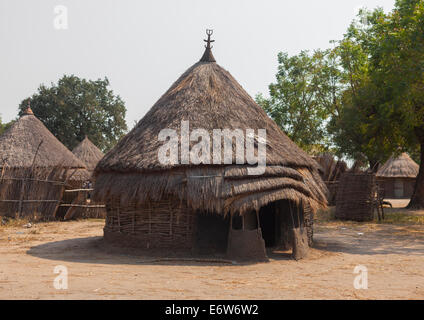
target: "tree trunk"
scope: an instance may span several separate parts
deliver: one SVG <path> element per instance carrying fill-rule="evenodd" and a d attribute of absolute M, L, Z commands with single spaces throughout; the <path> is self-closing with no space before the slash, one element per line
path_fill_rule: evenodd
<path fill-rule="evenodd" d="M 420 142 L 420 163 L 419 172 L 417 177 L 416 180 L 413 194 L 409 203 L 407 207 L 409 209 L 424 209 L 424 137 Z"/>
<path fill-rule="evenodd" d="M 378 163 L 379 165 L 379 161 L 377 160 L 372 159 L 370 160 L 369 161 L 369 165 L 372 172 L 375 173 L 377 172 L 379 168 Z"/>

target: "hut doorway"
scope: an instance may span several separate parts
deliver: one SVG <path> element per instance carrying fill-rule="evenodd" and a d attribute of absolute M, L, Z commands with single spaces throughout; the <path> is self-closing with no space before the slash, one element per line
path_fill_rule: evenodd
<path fill-rule="evenodd" d="M 259 215 L 260 227 L 262 232 L 262 236 L 265 242 L 265 247 L 273 247 L 277 245 L 278 241 L 278 236 L 277 231 L 279 224 L 279 211 L 277 214 L 276 209 L 275 203 L 270 203 L 260 209 Z"/>
<path fill-rule="evenodd" d="M 259 214 L 260 227 L 262 232 L 262 236 L 265 242 L 266 248 L 275 247 L 283 247 L 287 249 L 291 248 L 292 229 L 303 228 L 303 210 L 290 200 L 280 200 L 268 204 L 260 209 Z"/>
<path fill-rule="evenodd" d="M 218 254 L 225 253 L 227 249 L 228 237 L 229 230 L 230 220 L 228 216 L 224 218 L 223 216 L 206 212 L 198 212 L 196 215 L 196 226 L 195 245 L 194 252 L 201 254 Z"/>
<path fill-rule="evenodd" d="M 286 250 L 292 249 L 292 256 L 296 259 L 303 258 L 307 253 L 309 246 L 309 239 L 312 239 L 312 234 L 308 230 L 308 226 L 305 219 L 305 207 L 288 200 L 278 200 L 260 208 L 259 212 L 247 212 L 241 217 L 237 214 L 232 217 L 230 228 L 230 233 L 228 249 L 228 255 L 244 259 L 256 259 L 261 260 L 267 257 L 265 248 L 273 248 L 277 247 Z"/>

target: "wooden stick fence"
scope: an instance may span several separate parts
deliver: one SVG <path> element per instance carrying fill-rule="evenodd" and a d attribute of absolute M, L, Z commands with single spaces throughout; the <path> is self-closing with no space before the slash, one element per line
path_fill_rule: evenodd
<path fill-rule="evenodd" d="M 63 181 L 47 179 L 43 179 L 27 177 L 15 178 L 17 177 L 6 177 L 2 176 L 0 179 L 0 184 L 8 181 L 11 182 L 16 182 L 20 184 L 19 199 L 0 199 L 0 203 L 4 203 L 17 204 L 18 206 L 16 217 L 20 217 L 22 216 L 24 204 L 43 204 L 56 203 L 56 205 L 52 215 L 55 217 L 57 211 L 60 207 L 67 208 L 92 209 L 105 209 L 106 206 L 102 204 L 83 204 L 82 202 L 86 201 L 87 196 L 80 197 L 81 203 L 64 203 L 63 198 L 63 194 L 78 193 L 78 194 L 87 193 L 95 190 L 91 188 L 83 188 L 66 190 L 65 187 L 68 186 L 67 182 Z M 31 183 L 41 183 L 50 184 L 63 189 L 56 195 L 59 199 L 25 199 L 26 188 Z M 68 217 L 73 216 L 71 213 Z"/>

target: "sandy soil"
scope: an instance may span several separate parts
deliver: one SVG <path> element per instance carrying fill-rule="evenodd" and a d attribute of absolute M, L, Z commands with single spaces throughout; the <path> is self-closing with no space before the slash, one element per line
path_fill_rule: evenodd
<path fill-rule="evenodd" d="M 424 225 L 386 224 L 369 223 L 365 224 L 337 222 L 321 222 L 316 225 L 315 239 L 316 243 L 308 258 L 297 262 L 291 259 L 287 253 L 273 252 L 269 263 L 249 264 L 240 264 L 185 262 L 155 262 L 139 253 L 107 246 L 103 243 L 102 234 L 103 221 L 88 220 L 82 221 L 41 223 L 27 229 L 21 225 L 0 227 L 0 299 L 295 299 L 424 299 Z M 56 276 L 53 271 L 56 265 L 65 265 L 69 271 L 68 290 L 56 290 L 52 284 Z M 365 265 L 368 270 L 368 290 L 356 290 L 352 282 L 356 276 L 353 272 L 356 265 Z"/>

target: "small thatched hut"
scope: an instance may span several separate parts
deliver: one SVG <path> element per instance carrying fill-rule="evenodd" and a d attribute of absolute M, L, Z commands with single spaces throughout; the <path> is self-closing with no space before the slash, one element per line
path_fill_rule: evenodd
<path fill-rule="evenodd" d="M 203 253 L 226 252 L 232 257 L 266 259 L 265 247 L 284 245 L 291 246 L 297 259 L 302 256 L 312 236 L 312 215 L 314 211 L 326 205 L 326 188 L 319 175 L 317 163 L 290 140 L 255 102 L 232 76 L 215 62 L 208 39 L 206 49 L 202 58 L 184 73 L 156 103 L 144 117 L 99 163 L 96 168 L 95 198 L 106 203 L 107 215 L 104 230 L 104 240 L 147 248 L 167 248 L 192 250 Z M 199 165 L 184 160 L 187 155 L 182 152 L 177 161 L 164 164 L 159 160 L 158 155 L 165 143 L 159 139 L 162 129 L 175 130 L 181 138 L 176 141 L 179 150 L 183 150 L 184 121 L 189 121 L 189 130 L 200 129 L 211 138 L 215 129 L 241 130 L 230 141 L 233 162 L 226 164 L 213 164 L 216 153 L 212 151 Z M 248 169 L 252 167 L 247 164 L 236 164 L 235 156 L 238 134 L 248 129 L 266 129 L 266 166 L 264 174 L 250 175 Z M 258 154 L 258 143 L 265 143 L 255 135 L 255 154 Z M 194 145 L 193 138 L 188 144 L 192 149 Z"/>
<path fill-rule="evenodd" d="M 0 137 L 0 197 L 1 203 L 0 214 L 13 216 L 17 213 L 31 215 L 36 211 L 50 219 L 56 212 L 64 189 L 68 179 L 72 179 L 77 170 L 84 170 L 84 164 L 77 158 L 45 127 L 41 121 L 34 116 L 32 110 L 28 107 L 25 113 L 5 132 Z"/>
<path fill-rule="evenodd" d="M 104 155 L 102 151 L 95 145 L 91 142 L 87 136 L 72 150 L 73 154 L 84 163 L 88 171 L 92 174 L 98 162 L 102 159 Z"/>
<path fill-rule="evenodd" d="M 72 150 L 72 153 L 84 163 L 87 169 L 83 171 L 81 177 L 85 183 L 84 185 L 78 186 L 84 189 L 74 193 L 65 194 L 64 201 L 69 203 L 90 205 L 87 207 L 78 207 L 67 210 L 65 207 L 64 218 L 105 218 L 106 214 L 105 208 L 99 206 L 102 204 L 91 201 L 90 196 L 91 192 L 86 188 L 90 188 L 93 181 L 93 173 L 97 163 L 101 160 L 104 155 L 100 149 L 91 142 L 87 136 Z"/>
<path fill-rule="evenodd" d="M 378 171 L 376 175 L 377 181 L 380 187 L 384 189 L 384 194 L 385 198 L 410 198 L 413 193 L 415 182 L 419 169 L 419 165 L 411 159 L 409 155 L 403 152 L 399 157 L 391 157 Z"/>

